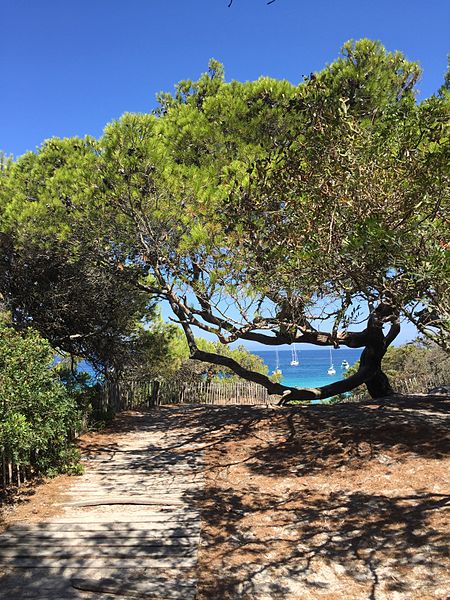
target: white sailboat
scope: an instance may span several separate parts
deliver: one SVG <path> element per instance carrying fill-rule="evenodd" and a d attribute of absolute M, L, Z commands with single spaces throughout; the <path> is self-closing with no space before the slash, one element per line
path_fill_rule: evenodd
<path fill-rule="evenodd" d="M 299 364 L 299 362 L 296 347 L 294 342 L 291 353 L 291 360 L 290 365 L 293 366 L 298 366 Z"/>
<path fill-rule="evenodd" d="M 341 367 L 345 370 L 349 369 L 350 366 L 348 361 L 347 360 L 343 360 L 341 364 Z"/>
<path fill-rule="evenodd" d="M 276 366 L 274 372 L 273 370 L 273 375 L 282 375 L 282 372 L 279 365 L 279 354 L 277 349 L 276 351 Z"/>
<path fill-rule="evenodd" d="M 336 371 L 333 365 L 332 358 L 332 352 L 330 347 L 330 366 L 327 371 L 327 374 L 331 376 L 336 374 Z"/>

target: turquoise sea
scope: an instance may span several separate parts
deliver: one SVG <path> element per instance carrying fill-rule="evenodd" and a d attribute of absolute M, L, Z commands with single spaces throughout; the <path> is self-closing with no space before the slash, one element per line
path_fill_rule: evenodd
<path fill-rule="evenodd" d="M 331 351 L 331 357 L 336 373 L 334 376 L 327 375 L 327 371 L 330 365 L 330 348 L 304 349 L 299 345 L 297 345 L 297 353 L 299 362 L 299 366 L 291 366 L 291 350 L 278 350 L 279 366 L 282 372 L 282 378 L 281 383 L 289 386 L 298 387 L 319 387 L 342 379 L 345 370 L 341 367 L 342 361 L 346 360 L 351 366 L 360 359 L 362 349 L 351 349 L 342 347 Z M 252 353 L 260 356 L 268 367 L 270 375 L 275 370 L 276 364 L 276 350 L 263 351 L 259 351 L 252 350 Z"/>
<path fill-rule="evenodd" d="M 347 360 L 351 367 L 359 359 L 362 349 L 354 349 L 342 348 L 332 351 L 332 359 L 336 372 L 334 376 L 327 375 L 327 371 L 330 365 L 330 348 L 304 349 L 298 344 L 297 350 L 299 366 L 291 366 L 291 350 L 278 350 L 279 366 L 282 371 L 282 383 L 289 386 L 298 387 L 319 387 L 341 379 L 345 371 L 341 366 L 342 361 Z M 276 369 L 276 350 L 270 350 L 256 351 L 251 349 L 252 353 L 261 357 L 269 369 L 269 375 Z M 96 374 L 91 365 L 84 360 L 79 366 L 80 370 L 85 370 L 95 378 Z"/>

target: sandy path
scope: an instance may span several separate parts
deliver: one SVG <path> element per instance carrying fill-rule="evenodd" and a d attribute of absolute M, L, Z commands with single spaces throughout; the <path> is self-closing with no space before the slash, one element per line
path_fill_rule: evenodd
<path fill-rule="evenodd" d="M 186 412 L 182 409 L 129 414 L 121 417 L 122 432 L 109 435 L 92 436 L 85 443 L 85 475 L 59 480 L 67 486 L 46 509 L 53 516 L 42 519 L 39 509 L 29 506 L 26 521 L 15 521 L 0 538 L 0 567 L 8 573 L 0 582 L 0 598 L 11 600 L 30 598 L 45 600 L 62 600 L 80 598 L 118 599 L 123 598 L 196 598 L 196 569 L 200 530 L 200 513 L 197 504 L 203 488 L 202 451 L 190 444 L 191 437 L 197 433 L 194 426 L 177 428 L 173 423 Z"/>

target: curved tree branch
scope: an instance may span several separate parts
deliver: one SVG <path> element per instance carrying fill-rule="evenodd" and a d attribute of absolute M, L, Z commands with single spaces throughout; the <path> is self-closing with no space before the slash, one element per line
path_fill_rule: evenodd
<path fill-rule="evenodd" d="M 241 377 L 265 387 L 270 395 L 282 395 L 279 404 L 283 405 L 298 400 L 308 401 L 325 399 L 331 396 L 348 392 L 365 383 L 368 387 L 370 393 L 377 397 L 393 392 L 381 368 L 381 361 L 389 345 L 399 333 L 400 327 L 397 314 L 389 303 L 381 303 L 371 311 L 365 331 L 357 333 L 341 333 L 336 337 L 331 334 L 315 331 L 305 332 L 294 341 L 313 343 L 317 345 L 328 346 L 341 343 L 351 347 L 365 347 L 361 356 L 359 370 L 350 377 L 318 388 L 297 388 L 283 385 L 273 381 L 266 375 L 247 369 L 230 357 L 200 350 L 197 345 L 191 325 L 202 326 L 192 313 L 188 305 L 169 289 L 166 296 L 185 333 L 190 352 L 190 358 L 226 367 Z M 263 341 L 267 345 L 278 345 L 284 342 L 293 342 L 292 338 L 275 332 L 274 337 L 250 331 L 239 335 L 240 339 Z M 228 322 L 213 315 L 203 302 L 204 311 L 197 311 L 206 321 L 211 320 L 213 324 L 226 330 L 234 327 Z M 383 325 L 389 321 L 392 325 L 387 335 L 383 335 Z"/>
<path fill-rule="evenodd" d="M 216 326 L 231 334 L 231 336 L 226 343 L 230 343 L 239 339 L 250 341 L 254 341 L 271 346 L 276 346 L 281 344 L 302 343 L 309 343 L 320 346 L 343 345 L 354 348 L 365 347 L 367 340 L 365 331 L 361 332 L 343 332 L 333 335 L 327 332 L 323 332 L 312 329 L 306 329 L 302 327 L 297 328 L 301 331 L 301 335 L 293 335 L 287 332 L 277 331 L 272 331 L 273 335 L 267 335 L 255 330 L 261 329 L 268 324 L 266 320 L 253 321 L 246 326 L 241 328 L 231 324 L 227 320 L 214 315 L 209 301 L 197 294 L 197 298 L 203 310 L 192 310 L 185 306 L 185 311 L 188 311 L 191 318 L 194 313 L 206 322 Z M 202 329 L 206 329 L 199 321 L 195 319 L 195 325 Z M 192 322 L 192 318 L 188 319 Z"/>

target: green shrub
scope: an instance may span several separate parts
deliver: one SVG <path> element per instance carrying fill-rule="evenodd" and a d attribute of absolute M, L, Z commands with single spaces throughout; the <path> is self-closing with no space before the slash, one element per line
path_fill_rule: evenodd
<path fill-rule="evenodd" d="M 4 453 L 17 464 L 34 466 L 43 473 L 71 470 L 78 460 L 72 449 L 71 439 L 75 431 L 80 427 L 81 415 L 74 400 L 60 381 L 54 366 L 54 351 L 46 341 L 40 337 L 38 333 L 30 329 L 20 333 L 6 325 L 0 323 L 0 452 Z"/>

